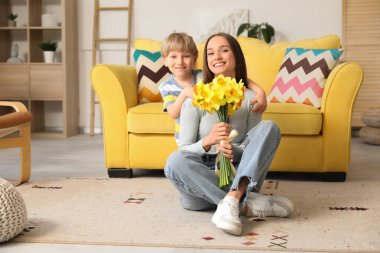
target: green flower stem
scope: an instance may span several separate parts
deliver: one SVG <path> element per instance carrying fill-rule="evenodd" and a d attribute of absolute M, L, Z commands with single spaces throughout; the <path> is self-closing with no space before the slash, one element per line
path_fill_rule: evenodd
<path fill-rule="evenodd" d="M 231 165 L 229 159 L 225 157 L 225 156 L 221 154 L 219 167 L 220 165 L 220 170 L 219 187 L 221 188 L 225 186 L 230 186 L 232 182 L 231 173 Z"/>
<path fill-rule="evenodd" d="M 225 186 L 230 186 L 232 183 L 232 174 L 231 165 L 229 159 L 225 157 L 221 152 L 220 155 L 220 160 L 219 165 L 220 169 L 219 174 L 220 172 L 219 183 L 219 187 L 221 188 Z M 217 112 L 220 122 L 227 122 L 228 104 L 225 105 L 220 107 L 220 108 Z"/>

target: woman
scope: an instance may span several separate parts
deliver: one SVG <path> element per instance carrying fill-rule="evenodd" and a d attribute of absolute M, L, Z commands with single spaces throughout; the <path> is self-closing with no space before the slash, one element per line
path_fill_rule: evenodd
<path fill-rule="evenodd" d="M 241 106 L 230 118 L 228 123 L 220 123 L 216 114 L 209 114 L 192 105 L 191 100 L 187 99 L 182 107 L 180 123 L 181 127 L 180 134 L 180 150 L 173 153 L 168 159 L 165 169 L 165 175 L 169 178 L 180 193 L 182 207 L 191 210 L 206 210 L 218 207 L 211 221 L 219 228 L 226 232 L 236 235 L 240 235 L 242 231 L 242 224 L 238 214 L 249 216 L 266 216 L 289 217 L 293 212 L 293 203 L 285 197 L 277 196 L 266 196 L 258 194 L 280 141 L 280 134 L 279 129 L 273 121 L 261 121 L 261 114 L 252 112 L 251 107 L 251 102 L 256 95 L 252 90 L 246 89 L 245 98 Z M 244 56 L 236 39 L 226 33 L 218 33 L 210 37 L 205 44 L 203 73 L 205 83 L 211 82 L 214 77 L 220 74 L 241 80 L 247 84 L 248 81 Z M 217 150 L 238 164 L 237 173 L 230 188 L 219 189 L 218 178 L 210 168 L 214 166 Z M 236 129 L 239 133 L 231 143 L 221 143 L 222 140 L 226 140 L 232 129 Z"/>

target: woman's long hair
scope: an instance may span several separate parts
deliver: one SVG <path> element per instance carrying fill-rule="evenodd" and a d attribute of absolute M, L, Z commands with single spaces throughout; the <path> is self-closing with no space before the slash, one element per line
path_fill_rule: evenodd
<path fill-rule="evenodd" d="M 235 79 L 238 81 L 242 80 L 245 86 L 247 87 L 248 83 L 246 63 L 245 60 L 244 55 L 240 46 L 240 45 L 236 39 L 232 36 L 226 33 L 217 33 L 213 35 L 212 35 L 207 39 L 204 50 L 203 59 L 203 78 L 205 83 L 208 83 L 212 81 L 215 76 L 214 74 L 209 68 L 207 60 L 207 47 L 210 40 L 214 37 L 219 36 L 224 37 L 227 41 L 232 51 L 235 58 Z"/>

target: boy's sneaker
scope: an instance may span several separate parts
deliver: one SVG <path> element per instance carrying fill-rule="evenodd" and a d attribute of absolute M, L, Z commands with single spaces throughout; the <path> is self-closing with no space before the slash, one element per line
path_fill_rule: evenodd
<path fill-rule="evenodd" d="M 216 225 L 217 228 L 219 228 L 228 233 L 236 235 L 241 235 L 242 231 L 242 225 L 241 221 L 239 217 L 239 203 L 238 199 L 231 197 L 225 197 L 219 204 L 215 213 L 214 214 L 212 218 L 212 222 Z"/>
<path fill-rule="evenodd" d="M 250 192 L 245 202 L 248 207 L 247 215 L 245 216 L 252 217 L 290 217 L 294 211 L 294 207 L 292 202 L 287 198 L 282 196 L 270 195 L 264 195 L 256 193 Z"/>

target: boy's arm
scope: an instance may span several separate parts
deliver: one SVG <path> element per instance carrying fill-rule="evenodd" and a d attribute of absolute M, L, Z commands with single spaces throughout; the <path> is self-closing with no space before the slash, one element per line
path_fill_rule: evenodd
<path fill-rule="evenodd" d="M 250 80 L 249 79 L 248 88 L 254 91 L 255 92 L 255 96 L 253 100 L 251 101 L 251 105 L 253 105 L 252 110 L 252 112 L 258 112 L 262 113 L 266 110 L 267 106 L 266 94 L 264 90 L 258 85 L 252 81 Z"/>
<path fill-rule="evenodd" d="M 167 111 L 170 117 L 171 117 L 174 119 L 178 118 L 180 115 L 182 106 L 187 97 L 192 98 L 192 87 L 185 87 L 180 94 L 175 100 L 174 103 L 169 104 L 167 107 Z"/>

